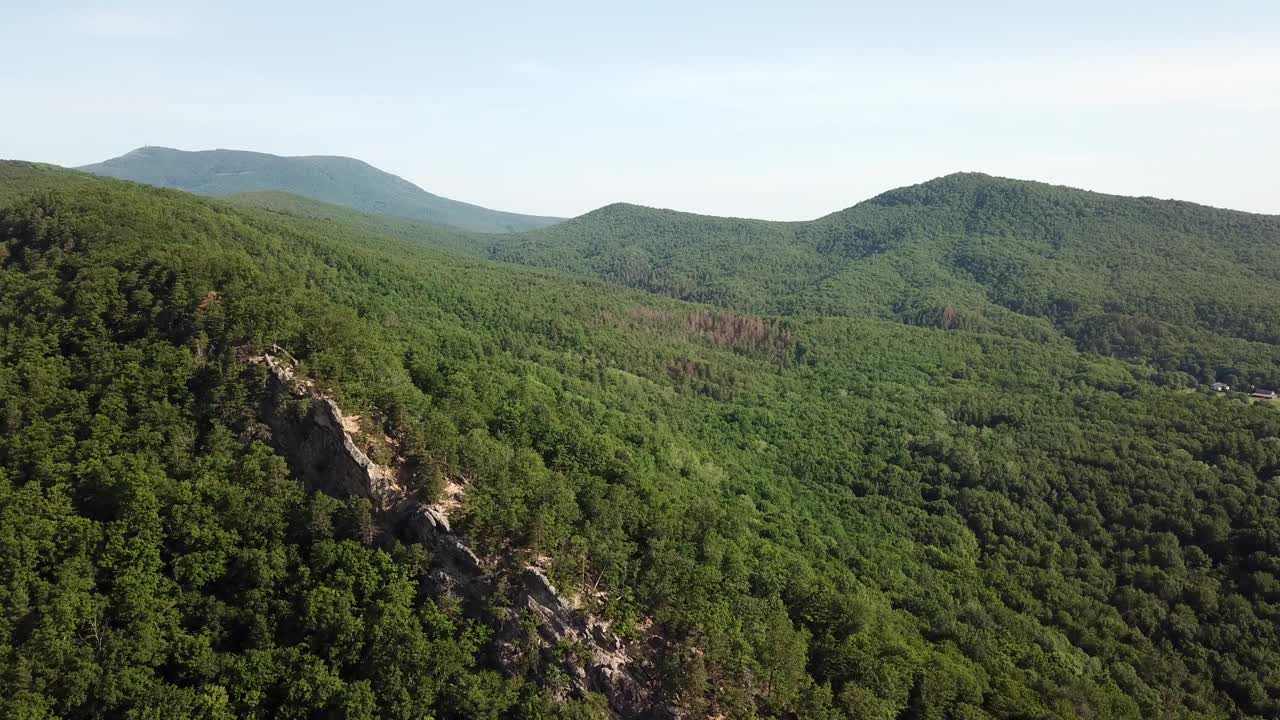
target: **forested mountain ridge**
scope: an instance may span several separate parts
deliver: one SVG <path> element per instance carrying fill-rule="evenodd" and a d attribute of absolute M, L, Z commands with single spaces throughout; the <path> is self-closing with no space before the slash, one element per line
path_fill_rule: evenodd
<path fill-rule="evenodd" d="M 284 157 L 262 153 L 222 149 L 192 152 L 160 147 L 142 147 L 116 158 L 78 168 L 86 172 L 208 195 L 222 195 L 261 191 L 281 191 L 365 211 L 398 216 L 429 223 L 453 226 L 485 233 L 519 232 L 552 224 L 560 219 L 498 211 L 434 195 L 403 179 L 351 158 L 331 156 Z"/>
<path fill-rule="evenodd" d="M 271 447 L 258 413 L 265 375 L 243 360 L 278 342 L 299 358 L 299 371 L 366 423 L 372 457 L 384 432 L 420 471 L 410 479 L 428 497 L 449 472 L 471 480 L 456 528 L 493 564 L 497 588 L 507 569 L 535 563 L 627 639 L 653 648 L 635 664 L 655 707 L 691 717 L 913 718 L 1270 718 L 1280 713 L 1280 413 L 1273 405 L 1167 387 L 1159 369 L 1008 334 L 840 316 L 778 316 L 697 305 L 569 276 L 448 254 L 373 221 L 289 214 L 25 164 L 0 163 L 0 717 L 602 717 L 599 698 L 569 698 L 561 668 L 578 650 L 540 645 L 533 627 L 517 658 L 494 658 L 491 637 L 509 598 L 497 591 L 490 615 L 468 617 L 450 597 L 426 592 L 433 561 L 419 547 L 370 533 L 368 505 L 308 492 Z"/>
<path fill-rule="evenodd" d="M 253 181 L 263 192 L 236 193 L 228 200 L 296 216 L 355 222 L 455 252 L 586 275 L 654 293 L 749 312 L 884 318 L 920 325 L 956 327 L 1049 341 L 1066 336 L 1080 349 L 1148 363 L 1206 384 L 1220 379 L 1234 385 L 1280 386 L 1280 217 L 1217 209 L 1178 201 L 1124 197 L 974 173 L 959 173 L 889 192 L 810 222 L 780 222 L 708 216 L 616 203 L 556 225 L 509 235 L 476 235 L 395 221 L 413 214 L 382 203 L 336 201 L 387 219 L 360 218 L 281 193 L 298 184 L 266 173 Z M 156 184 L 201 188 L 151 177 Z M 243 185 L 233 174 L 215 181 Z M 334 200 L 312 192 L 313 200 Z"/>
<path fill-rule="evenodd" d="M 1276 384 L 1280 342 L 1280 217 L 1216 209 L 1182 202 L 1115 196 L 965 172 L 896 190 L 814 221 L 785 223 L 704 216 L 618 203 L 549 228 L 492 240 L 490 256 L 510 262 L 575 271 L 656 293 L 748 311 L 795 315 L 835 315 L 895 319 L 915 324 L 957 326 L 1033 338 L 1066 334 L 1082 349 L 1148 362 L 1210 382 L 1220 376 L 1233 382 Z"/>

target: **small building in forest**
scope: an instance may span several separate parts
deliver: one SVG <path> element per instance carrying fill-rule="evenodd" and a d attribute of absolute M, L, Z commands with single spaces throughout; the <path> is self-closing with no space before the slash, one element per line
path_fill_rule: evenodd
<path fill-rule="evenodd" d="M 1272 390 L 1256 390 L 1250 394 L 1250 397 L 1257 399 L 1268 400 L 1272 400 L 1276 399 L 1277 395 L 1276 391 Z"/>
<path fill-rule="evenodd" d="M 1215 382 L 1209 387 L 1215 392 L 1225 392 L 1230 390 L 1231 386 L 1225 383 L 1219 382 Z"/>

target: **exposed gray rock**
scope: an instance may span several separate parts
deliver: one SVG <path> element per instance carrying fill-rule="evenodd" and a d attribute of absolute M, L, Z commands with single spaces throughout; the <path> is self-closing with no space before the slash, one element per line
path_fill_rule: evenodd
<path fill-rule="evenodd" d="M 260 409 L 261 418 L 271 431 L 271 442 L 309 489 L 340 497 L 368 497 L 378 524 L 387 536 L 422 544 L 431 552 L 434 567 L 430 577 L 438 592 L 459 596 L 470 614 L 485 615 L 499 585 L 496 578 L 502 570 L 481 559 L 452 528 L 444 508 L 420 502 L 399 483 L 395 471 L 371 461 L 347 432 L 343 414 L 338 405 L 295 376 L 292 363 L 267 353 L 252 360 L 269 368 L 268 387 Z M 517 571 L 510 597 L 511 608 L 531 613 L 537 619 L 537 633 L 545 650 L 567 643 L 578 645 L 590 658 L 587 668 L 570 661 L 564 665 L 574 693 L 592 691 L 604 694 L 613 713 L 622 718 L 640 718 L 662 713 L 665 706 L 655 706 L 651 692 L 636 678 L 627 647 L 603 623 L 588 617 L 565 600 L 540 568 L 529 566 Z M 497 658 L 504 667 L 512 668 L 518 657 L 513 641 L 518 631 L 518 618 L 508 618 L 499 624 Z"/>
<path fill-rule="evenodd" d="M 432 525 L 435 529 L 441 532 L 448 533 L 452 532 L 448 518 L 445 514 L 433 508 L 428 507 L 424 511 Z"/>

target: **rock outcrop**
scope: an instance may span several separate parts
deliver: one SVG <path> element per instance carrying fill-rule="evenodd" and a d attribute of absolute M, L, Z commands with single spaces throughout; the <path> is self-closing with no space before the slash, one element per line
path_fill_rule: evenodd
<path fill-rule="evenodd" d="M 434 591 L 456 595 L 472 615 L 485 616 L 498 587 L 506 587 L 512 612 L 503 620 L 484 617 L 498 626 L 496 660 L 509 669 L 515 664 L 520 613 L 527 613 L 535 619 L 539 646 L 545 654 L 568 645 L 585 652 L 575 653 L 578 660 L 557 658 L 570 680 L 570 692 L 579 694 L 591 691 L 603 694 L 617 718 L 643 718 L 665 712 L 654 707 L 651 694 L 637 678 L 632 653 L 604 623 L 571 606 L 538 567 L 511 568 L 480 558 L 453 529 L 448 513 L 457 500 L 427 505 L 414 497 L 400 482 L 395 468 L 376 464 L 359 448 L 348 429 L 351 418 L 309 382 L 297 376 L 293 362 L 279 350 L 251 359 L 269 369 L 268 386 L 260 408 L 260 418 L 270 429 L 272 445 L 287 459 L 293 472 L 311 489 L 340 497 L 361 497 L 369 499 L 376 521 L 384 535 L 422 544 L 431 552 Z"/>

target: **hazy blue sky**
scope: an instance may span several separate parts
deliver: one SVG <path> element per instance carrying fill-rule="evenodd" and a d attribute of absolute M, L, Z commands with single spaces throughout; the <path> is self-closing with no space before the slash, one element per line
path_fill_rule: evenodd
<path fill-rule="evenodd" d="M 1280 2 L 1092 2 L 910 3 L 800 2 L 341 2 L 219 2 L 85 3 L 0 0 L 5 46 L 0 64 L 0 156 L 76 165 L 98 161 L 148 143 L 188 149 L 237 148 L 284 154 L 332 154 L 358 157 L 440 194 L 507 210 L 571 216 L 616 200 L 711 213 L 800 220 L 842 208 L 884 190 L 964 169 L 1122 193 L 1176 197 L 1225 207 L 1280 213 Z"/>

